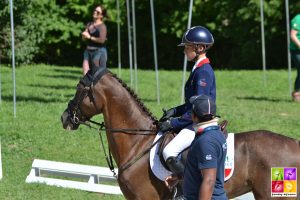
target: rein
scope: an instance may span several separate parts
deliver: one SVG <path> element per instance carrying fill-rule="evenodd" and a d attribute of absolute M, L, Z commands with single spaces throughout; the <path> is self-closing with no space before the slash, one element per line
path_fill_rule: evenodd
<path fill-rule="evenodd" d="M 104 122 L 100 123 L 96 122 L 92 120 L 86 120 L 93 124 L 100 126 L 100 128 L 94 128 L 90 125 L 84 122 L 80 122 L 80 123 L 85 125 L 91 128 L 103 131 L 118 132 L 127 133 L 125 134 L 140 135 L 156 135 L 156 133 L 156 131 L 151 129 L 116 129 L 106 128 Z M 155 133 L 130 133 L 133 132 L 147 132 L 145 131 L 154 132 L 155 132 Z"/>
<path fill-rule="evenodd" d="M 100 137 L 101 144 L 105 157 L 107 164 L 109 168 L 112 172 L 114 177 L 116 177 L 121 174 L 148 153 L 149 153 L 152 148 L 163 139 L 166 135 L 167 134 L 165 134 L 156 141 L 150 146 L 142 152 L 126 163 L 119 168 L 118 175 L 116 174 L 110 149 L 109 147 L 109 154 L 107 155 L 104 145 L 103 139 L 102 136 L 101 131 L 109 131 L 113 133 L 119 133 L 121 132 L 126 134 L 139 135 L 157 135 L 156 131 L 155 130 L 147 129 L 114 129 L 106 128 L 104 122 L 100 123 L 92 120 L 86 120 L 93 124 L 100 126 L 99 128 L 95 128 L 93 127 L 89 124 L 88 123 L 79 121 L 79 123 L 87 126 L 90 128 L 98 130 L 99 137 Z M 144 133 L 131 133 L 134 132 L 144 132 L 146 131 L 155 132 L 155 133 L 148 134 Z"/>

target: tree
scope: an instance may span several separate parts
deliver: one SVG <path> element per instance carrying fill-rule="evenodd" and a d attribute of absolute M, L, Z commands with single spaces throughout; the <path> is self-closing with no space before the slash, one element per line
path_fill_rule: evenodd
<path fill-rule="evenodd" d="M 80 36 L 86 23 L 91 21 L 92 10 L 99 2 L 94 0 L 14 0 L 16 57 L 17 62 L 27 63 L 32 62 L 44 62 L 53 64 L 74 65 L 81 66 L 83 52 L 85 45 Z M 250 68 L 260 69 L 262 64 L 260 22 L 260 0 L 238 1 L 234 0 L 218 1 L 210 1 L 194 0 L 192 26 L 199 25 L 205 26 L 213 33 L 215 40 L 214 46 L 208 53 L 216 68 Z M 167 69 L 180 69 L 183 63 L 183 50 L 177 47 L 187 27 L 189 2 L 185 0 L 170 1 L 154 0 L 155 12 L 159 67 Z M 285 67 L 287 47 L 286 45 L 285 2 L 280 0 L 264 0 L 265 28 L 267 64 L 268 68 Z M 153 55 L 151 18 L 149 0 L 136 0 L 136 20 L 138 63 L 141 67 L 154 69 Z M 116 1 L 107 0 L 101 2 L 107 9 L 111 19 L 106 21 L 108 29 L 108 38 L 107 42 L 108 52 L 108 66 L 117 66 L 117 46 Z M 0 5 L 0 19 L 1 23 L 0 38 L 0 56 L 3 62 L 10 60 L 10 31 L 9 6 L 7 1 L 1 0 Z M 127 27 L 126 1 L 120 0 L 121 16 L 121 34 L 122 66 L 128 66 Z M 296 14 L 299 8 L 296 0 L 290 0 L 290 12 L 292 17 Z"/>

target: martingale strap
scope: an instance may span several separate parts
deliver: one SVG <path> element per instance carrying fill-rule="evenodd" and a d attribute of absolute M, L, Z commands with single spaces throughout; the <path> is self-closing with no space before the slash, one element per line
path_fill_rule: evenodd
<path fill-rule="evenodd" d="M 88 124 L 84 122 L 79 122 L 79 123 L 87 126 L 98 131 L 98 134 L 100 138 L 102 150 L 103 150 L 106 161 L 109 168 L 112 172 L 115 177 L 119 176 L 121 174 L 127 169 L 130 167 L 148 153 L 149 153 L 152 148 L 159 142 L 165 137 L 162 137 L 155 142 L 146 149 L 129 161 L 120 167 L 118 171 L 118 175 L 116 174 L 112 156 L 109 146 L 108 149 L 108 154 L 107 154 L 101 132 L 101 130 L 108 131 L 112 133 L 122 132 L 122 133 L 138 135 L 157 135 L 156 130 L 146 129 L 112 129 L 106 128 L 104 123 L 99 123 L 91 120 L 87 120 L 92 123 L 100 126 L 99 128 L 95 128 Z M 133 133 L 135 132 L 155 132 L 153 133 Z"/>

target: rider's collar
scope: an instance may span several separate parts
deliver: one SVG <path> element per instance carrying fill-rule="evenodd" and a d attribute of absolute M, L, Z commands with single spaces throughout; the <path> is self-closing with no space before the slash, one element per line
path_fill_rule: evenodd
<path fill-rule="evenodd" d="M 209 59 L 205 56 L 203 57 L 198 60 L 197 61 L 193 67 L 192 72 L 197 68 L 202 66 L 203 64 L 210 63 Z"/>

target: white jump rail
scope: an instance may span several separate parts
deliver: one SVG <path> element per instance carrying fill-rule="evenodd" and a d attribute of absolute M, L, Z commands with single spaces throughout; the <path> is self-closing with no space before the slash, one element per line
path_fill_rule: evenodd
<path fill-rule="evenodd" d="M 32 167 L 30 173 L 26 179 L 26 183 L 43 183 L 49 185 L 61 187 L 68 188 L 78 189 L 92 192 L 96 192 L 108 194 L 123 194 L 118 186 L 102 184 L 104 182 L 117 183 L 116 179 L 108 168 L 102 167 L 85 165 L 53 161 L 36 159 L 32 162 Z M 61 179 L 55 178 L 45 177 L 48 175 L 52 175 L 64 177 L 77 178 L 87 180 L 87 182 Z"/>
<path fill-rule="evenodd" d="M 102 167 L 85 165 L 68 163 L 36 159 L 32 162 L 32 168 L 29 175 L 27 176 L 26 181 L 28 183 L 43 183 L 48 185 L 61 187 L 68 188 L 78 189 L 87 191 L 92 192 L 96 192 L 108 194 L 116 194 L 121 195 L 122 193 L 119 187 L 117 186 L 101 184 L 103 182 L 107 182 L 116 183 L 116 180 L 112 173 L 108 168 Z M 45 177 L 47 175 L 53 175 L 65 177 L 79 178 L 88 180 L 87 182 L 83 182 L 70 180 L 66 180 L 53 178 Z M 254 197 L 252 193 L 248 193 L 241 196 L 237 197 L 231 200 L 254 200 Z M 0 144 L 0 162 L 1 160 L 1 142 Z"/>

